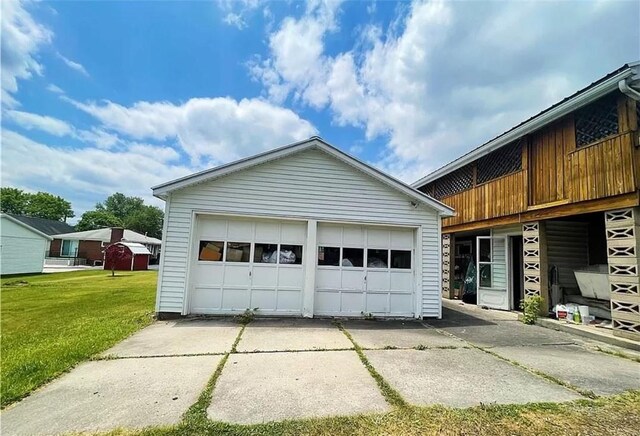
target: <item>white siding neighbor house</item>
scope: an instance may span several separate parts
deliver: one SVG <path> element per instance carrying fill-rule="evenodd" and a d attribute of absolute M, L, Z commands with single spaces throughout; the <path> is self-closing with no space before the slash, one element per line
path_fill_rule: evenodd
<path fill-rule="evenodd" d="M 54 238 L 34 228 L 7 214 L 0 214 L 0 275 L 35 273 L 41 273 L 43 270 L 45 254 L 49 242 Z"/>
<path fill-rule="evenodd" d="M 440 265 L 440 217 L 454 215 L 451 208 L 335 148 L 316 136 L 303 141 L 154 187 L 153 194 L 166 201 L 163 255 L 161 259 L 156 308 L 158 314 L 234 314 L 257 308 L 257 315 L 328 316 L 441 317 Z"/>

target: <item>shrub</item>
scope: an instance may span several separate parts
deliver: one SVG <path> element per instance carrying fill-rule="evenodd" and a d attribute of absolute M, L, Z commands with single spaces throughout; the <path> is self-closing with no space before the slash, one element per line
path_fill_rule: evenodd
<path fill-rule="evenodd" d="M 528 297 L 521 301 L 520 308 L 523 309 L 523 324 L 534 325 L 539 315 L 543 300 L 541 296 L 531 296 L 533 297 Z"/>

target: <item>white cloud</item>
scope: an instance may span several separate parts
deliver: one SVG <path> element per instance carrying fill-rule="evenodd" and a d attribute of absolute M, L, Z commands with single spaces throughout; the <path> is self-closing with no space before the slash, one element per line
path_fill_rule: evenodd
<path fill-rule="evenodd" d="M 119 151 L 108 151 L 93 147 L 76 148 L 68 147 L 55 147 L 36 142 L 5 128 L 2 132 L 3 153 L 2 158 L 2 185 L 45 190 L 72 200 L 77 215 L 93 207 L 96 201 L 116 192 L 139 196 L 151 203 L 160 205 L 162 202 L 152 197 L 150 188 L 157 184 L 186 175 L 200 168 L 192 168 L 175 164 L 179 154 L 170 147 L 135 144 L 127 149 Z M 25 159 L 25 156 L 38 156 L 38 159 Z"/>
<path fill-rule="evenodd" d="M 281 104 L 289 100 L 320 110 L 329 110 L 335 124 L 362 127 L 368 140 L 381 138 L 388 144 L 377 160 L 377 165 L 406 181 L 411 181 L 500 133 L 624 63 L 637 57 L 637 42 L 640 38 L 637 22 L 639 4 L 612 2 L 597 5 L 584 2 L 578 9 L 573 2 L 487 3 L 432 1 L 413 1 L 399 10 L 387 29 L 375 24 L 359 28 L 356 41 L 351 48 L 337 52 L 326 47 L 327 35 L 339 28 L 339 5 L 314 2 L 300 18 L 285 17 L 268 37 L 270 57 L 253 59 L 249 64 L 250 75 L 262 82 L 268 99 Z M 580 43 L 576 44 L 575 35 L 580 35 Z"/>
<path fill-rule="evenodd" d="M 16 0 L 7 0 L 2 2 L 0 18 L 0 32 L 2 36 L 0 57 L 2 58 L 1 67 L 1 93 L 2 105 L 6 107 L 16 107 L 18 103 L 13 96 L 18 90 L 18 81 L 29 79 L 33 74 L 42 75 L 43 68 L 37 59 L 36 54 L 41 46 L 50 43 L 52 36 L 51 31 L 34 20 L 24 6 L 31 2 Z"/>
<path fill-rule="evenodd" d="M 22 111 L 12 110 L 5 110 L 3 113 L 5 118 L 15 123 L 26 130 L 39 130 L 58 137 L 71 137 L 100 148 L 106 149 L 114 147 L 116 144 L 127 145 L 128 142 L 122 140 L 116 135 L 95 127 L 93 127 L 89 130 L 78 129 L 66 122 L 57 118 Z"/>
<path fill-rule="evenodd" d="M 71 60 L 64 56 L 58 52 L 57 57 L 63 61 L 68 67 L 78 72 L 87 77 L 89 76 L 89 74 L 83 65 L 77 62 Z"/>
<path fill-rule="evenodd" d="M 239 14 L 233 13 L 231 12 L 227 14 L 223 20 L 226 24 L 234 26 L 241 30 L 247 27 L 247 25 L 245 21 L 241 15 Z"/>
<path fill-rule="evenodd" d="M 312 125 L 292 111 L 258 99 L 245 99 L 238 101 L 226 98 L 194 98 L 181 105 L 177 105 L 167 102 L 138 102 L 129 107 L 108 101 L 101 103 L 82 103 L 66 98 L 70 102 L 80 109 L 90 114 L 100 121 L 104 127 L 139 140 L 146 139 L 160 140 L 177 139 L 184 151 L 196 162 L 209 161 L 213 163 L 223 163 L 266 150 L 270 148 L 306 138 L 318 133 Z"/>
<path fill-rule="evenodd" d="M 49 84 L 46 88 L 47 90 L 56 94 L 65 94 L 64 90 L 54 84 Z"/>
<path fill-rule="evenodd" d="M 223 18 L 224 23 L 242 30 L 247 27 L 245 17 L 250 14 L 264 2 L 260 0 L 222 0 L 217 2 L 220 9 L 227 14 Z M 265 6 L 265 11 L 269 8 Z"/>
<path fill-rule="evenodd" d="M 313 1 L 308 3 L 304 14 L 299 20 L 289 16 L 283 20 L 279 29 L 269 36 L 269 46 L 272 56 L 266 60 L 255 58 L 248 64 L 253 77 L 265 83 L 270 100 L 282 103 L 291 91 L 295 98 L 319 109 L 327 104 L 329 97 L 325 84 L 330 60 L 324 54 L 324 38 L 329 32 L 337 31 L 337 18 L 341 1 Z"/>
<path fill-rule="evenodd" d="M 27 130 L 40 130 L 56 136 L 65 136 L 73 133 L 73 127 L 64 121 L 53 117 L 40 115 L 16 110 L 4 110 L 4 116 Z"/>

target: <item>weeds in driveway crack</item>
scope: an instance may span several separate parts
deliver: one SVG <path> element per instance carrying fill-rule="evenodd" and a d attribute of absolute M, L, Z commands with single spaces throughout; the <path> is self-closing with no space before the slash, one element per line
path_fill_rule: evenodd
<path fill-rule="evenodd" d="M 235 354 L 265 354 L 288 353 L 298 353 L 321 352 L 348 351 L 352 351 L 353 347 L 348 348 L 324 348 L 302 349 L 296 349 L 274 350 L 266 350 L 236 351 Z"/>
<path fill-rule="evenodd" d="M 241 329 L 232 346 L 230 353 L 237 353 L 237 346 L 239 343 L 241 339 L 243 333 L 248 323 L 246 324 L 244 324 Z"/>
<path fill-rule="evenodd" d="M 493 356 L 503 361 L 507 362 L 528 372 L 543 378 L 549 381 L 574 391 L 583 396 L 590 399 L 595 399 L 599 397 L 592 391 L 582 389 L 576 386 L 538 370 L 533 369 L 523 365 L 516 361 L 504 357 L 492 351 L 473 345 L 473 347 L 477 349 Z"/>
<path fill-rule="evenodd" d="M 230 355 L 237 352 L 236 349 L 239 342 L 246 327 L 246 323 L 240 330 L 229 352 L 224 354 L 224 355 L 218 364 L 215 371 L 207 383 L 207 384 L 196 402 L 187 410 L 183 416 L 183 420 L 182 424 L 187 426 L 197 424 L 207 419 L 207 411 L 212 399 L 212 393 Z"/>
<path fill-rule="evenodd" d="M 203 391 L 196 402 L 185 413 L 183 417 L 183 423 L 188 425 L 197 423 L 207 419 L 207 409 L 210 405 L 214 388 L 231 353 L 226 353 L 218 364 L 214 373 L 209 380 Z"/>
<path fill-rule="evenodd" d="M 640 363 L 640 357 L 635 357 L 625 353 L 621 351 L 615 351 L 609 350 L 602 348 L 599 346 L 595 346 L 594 349 L 599 352 L 610 355 L 622 358 L 633 361 L 639 363 Z"/>
<path fill-rule="evenodd" d="M 359 345 L 341 323 L 337 322 L 335 324 L 352 343 L 357 354 L 363 364 L 377 383 L 380 390 L 386 401 L 393 406 L 401 408 L 405 408 L 409 407 L 408 403 L 404 400 L 398 392 L 389 385 L 389 384 L 375 368 L 371 364 Z"/>
<path fill-rule="evenodd" d="M 599 397 L 592 391 L 582 389 L 576 386 L 545 373 L 525 366 L 516 361 L 504 357 L 494 352 L 469 342 L 450 333 L 434 327 L 436 331 L 451 337 L 461 340 L 466 343 L 472 348 L 474 348 L 484 352 L 533 374 L 571 390 L 589 399 L 595 399 Z M 425 325 L 429 324 L 422 324 Z"/>

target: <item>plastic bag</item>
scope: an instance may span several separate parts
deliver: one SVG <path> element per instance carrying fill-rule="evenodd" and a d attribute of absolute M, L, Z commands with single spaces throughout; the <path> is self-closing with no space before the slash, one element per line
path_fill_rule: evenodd
<path fill-rule="evenodd" d="M 296 256 L 294 252 L 290 250 L 283 250 L 279 251 L 275 250 L 277 251 L 266 252 L 262 254 L 262 263 L 277 263 L 279 258 L 280 264 L 294 264 L 296 261 Z"/>
<path fill-rule="evenodd" d="M 382 260 L 378 258 L 372 258 L 368 259 L 367 267 L 380 268 L 387 268 L 387 263 Z"/>
<path fill-rule="evenodd" d="M 262 263 L 277 263 L 278 256 L 278 252 L 276 251 L 273 251 L 269 252 L 264 252 L 262 255 Z"/>
<path fill-rule="evenodd" d="M 280 264 L 294 264 L 296 260 L 296 256 L 294 252 L 290 250 L 281 250 L 280 253 Z"/>

